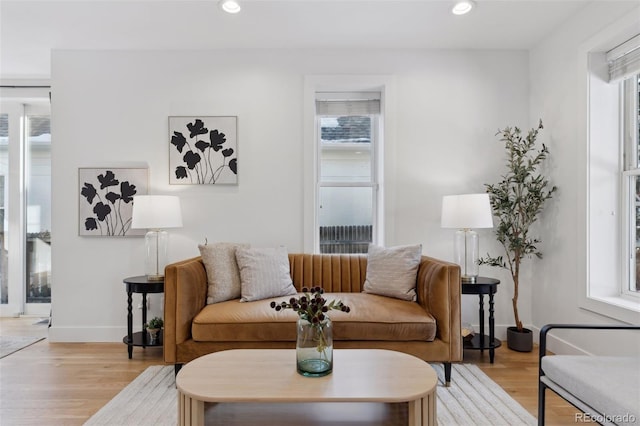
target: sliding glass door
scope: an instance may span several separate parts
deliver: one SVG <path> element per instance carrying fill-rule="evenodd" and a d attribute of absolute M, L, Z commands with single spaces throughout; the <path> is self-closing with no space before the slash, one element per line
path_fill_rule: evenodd
<path fill-rule="evenodd" d="M 6 316 L 25 315 L 49 315 L 51 298 L 51 148 L 50 113 L 48 98 L 40 102 L 32 100 L 28 102 L 2 100 L 0 112 L 0 315 Z"/>

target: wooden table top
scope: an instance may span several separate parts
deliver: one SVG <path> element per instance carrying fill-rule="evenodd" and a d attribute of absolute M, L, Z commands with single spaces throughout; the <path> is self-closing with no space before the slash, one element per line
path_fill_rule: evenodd
<path fill-rule="evenodd" d="M 176 378 L 176 384 L 181 393 L 201 401 L 210 402 L 403 402 L 414 401 L 433 392 L 437 384 L 437 374 L 427 362 L 410 355 L 395 351 L 375 349 L 334 349 L 333 372 L 325 377 L 305 377 L 296 372 L 296 352 L 292 349 L 239 349 L 212 353 L 196 359 L 183 366 Z"/>

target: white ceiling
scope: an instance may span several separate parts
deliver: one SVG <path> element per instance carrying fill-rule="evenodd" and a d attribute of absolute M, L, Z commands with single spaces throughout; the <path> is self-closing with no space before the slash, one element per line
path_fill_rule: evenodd
<path fill-rule="evenodd" d="M 449 13 L 454 0 L 240 0 L 244 9 L 238 15 L 229 15 L 218 9 L 217 0 L 75 0 L 68 1 L 46 0 L 0 0 L 0 76 L 4 78 L 47 78 L 50 74 L 50 53 L 52 49 L 200 49 L 223 48 L 420 48 L 529 49 L 586 5 L 587 0 L 478 0 L 478 5 L 469 15 L 455 16 Z"/>

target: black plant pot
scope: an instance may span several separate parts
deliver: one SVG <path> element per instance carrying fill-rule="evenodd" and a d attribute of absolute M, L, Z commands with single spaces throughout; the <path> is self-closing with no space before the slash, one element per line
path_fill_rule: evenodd
<path fill-rule="evenodd" d="M 507 327 L 507 344 L 510 349 L 521 352 L 531 352 L 533 348 L 533 332 L 529 329 L 523 328 L 522 331 L 518 331 L 517 327 Z"/>

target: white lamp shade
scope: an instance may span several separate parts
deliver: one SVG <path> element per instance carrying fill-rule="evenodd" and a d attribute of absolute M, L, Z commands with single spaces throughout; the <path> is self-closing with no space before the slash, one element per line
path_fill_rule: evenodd
<path fill-rule="evenodd" d="M 182 217 L 179 197 L 175 196 L 159 195 L 142 195 L 133 197 L 132 228 L 141 229 L 158 229 L 177 228 L 182 227 Z"/>
<path fill-rule="evenodd" d="M 479 194 L 469 194 L 444 196 L 442 203 L 441 226 L 443 228 L 472 229 L 473 228 L 493 228 L 493 223 L 489 195 L 484 192 Z"/>

